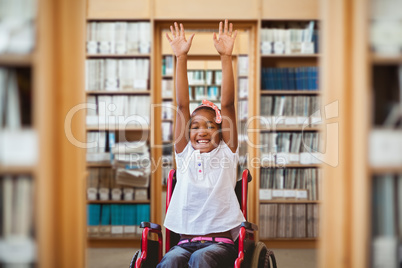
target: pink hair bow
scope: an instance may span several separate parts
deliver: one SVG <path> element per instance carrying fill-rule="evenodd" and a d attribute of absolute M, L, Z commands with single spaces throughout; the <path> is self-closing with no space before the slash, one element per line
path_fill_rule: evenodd
<path fill-rule="evenodd" d="M 212 108 L 215 112 L 216 114 L 215 121 L 218 125 L 219 124 L 222 122 L 222 118 L 221 113 L 218 107 L 212 102 L 204 99 L 202 102 L 202 104 L 196 108 L 193 112 L 194 113 L 198 108 L 203 107 L 208 107 Z"/>

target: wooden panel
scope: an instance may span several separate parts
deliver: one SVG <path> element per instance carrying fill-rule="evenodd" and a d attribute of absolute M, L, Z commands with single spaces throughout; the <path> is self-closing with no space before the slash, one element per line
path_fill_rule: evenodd
<path fill-rule="evenodd" d="M 58 161 L 54 156 L 53 145 L 55 141 L 55 135 L 52 127 L 54 120 L 54 97 L 55 93 L 54 72 L 56 68 L 53 61 L 54 49 L 54 38 L 52 33 L 56 32 L 53 19 L 55 10 L 54 8 L 55 2 L 51 0 L 40 0 L 38 3 L 41 15 L 37 18 L 38 26 L 38 39 L 35 56 L 34 79 L 34 103 L 39 105 L 34 105 L 34 124 L 38 131 L 40 151 L 38 167 L 35 178 L 35 203 L 36 209 L 35 218 L 38 253 L 38 263 L 37 267 L 46 268 L 57 267 L 57 259 L 56 255 L 59 247 L 55 245 L 56 223 L 56 218 L 54 215 L 56 208 L 54 191 L 55 185 L 55 171 L 58 167 L 57 165 Z"/>
<path fill-rule="evenodd" d="M 194 59 L 194 60 L 190 58 L 188 61 L 188 67 L 187 65 L 188 70 L 221 70 L 221 61 L 220 61 L 218 56 L 217 56 L 215 61 L 214 59 L 208 60 L 198 60 Z"/>
<path fill-rule="evenodd" d="M 85 150 L 80 148 L 74 141 L 84 141 L 86 136 L 84 128 L 85 122 L 85 111 L 81 110 L 77 112 L 78 104 L 85 102 L 85 67 L 84 63 L 85 53 L 85 1 L 76 1 L 64 0 L 57 2 L 53 15 L 54 19 L 55 31 L 51 34 L 54 39 L 54 46 L 57 50 L 53 56 L 54 66 L 58 66 L 50 73 L 44 73 L 45 79 L 50 75 L 54 74 L 54 85 L 50 90 L 55 92 L 52 101 L 54 105 L 53 122 L 46 122 L 47 131 L 52 130 L 55 138 L 54 143 L 47 142 L 47 146 L 51 147 L 55 164 L 54 173 L 51 179 L 54 185 L 54 203 L 55 211 L 51 216 L 55 219 L 54 242 L 56 263 L 52 267 L 64 268 L 71 267 L 85 267 L 85 232 L 86 228 L 85 197 Z M 42 249 L 45 255 L 48 249 Z"/>
<path fill-rule="evenodd" d="M 262 19 L 278 19 L 280 20 L 285 19 L 297 20 L 308 19 L 319 19 L 319 0 L 262 0 Z"/>
<path fill-rule="evenodd" d="M 350 10 L 352 1 L 346 0 L 338 0 L 336 1 L 323 1 L 322 15 L 325 20 L 322 31 L 323 49 L 324 53 L 321 64 L 320 77 L 321 85 L 323 90 L 322 105 L 325 109 L 324 136 L 327 140 L 326 156 L 325 163 L 333 163 L 324 165 L 323 174 L 323 200 L 320 213 L 321 240 L 320 247 L 319 267 L 358 267 L 351 264 L 352 257 L 356 253 L 351 251 L 351 244 L 353 220 L 352 211 L 352 190 L 354 186 L 353 181 L 357 179 L 352 173 L 354 166 L 353 162 L 355 127 L 362 126 L 353 121 L 353 101 L 360 101 L 359 97 L 355 99 L 353 95 L 354 89 L 352 79 L 354 75 L 359 76 L 354 73 L 351 66 L 351 36 L 355 36 L 351 31 L 352 25 Z M 335 134 L 339 136 L 330 138 L 330 134 Z M 363 189 L 360 184 L 356 190 Z M 328 113 L 332 109 L 332 116 Z"/>
<path fill-rule="evenodd" d="M 150 14 L 150 0 L 112 0 L 88 0 L 87 15 L 88 20 L 89 19 L 149 19 L 151 15 Z"/>
<path fill-rule="evenodd" d="M 261 240 L 261 242 L 265 243 L 268 248 L 271 249 L 313 249 L 318 247 L 319 240 L 313 238 L 311 239 L 308 238 L 304 239 L 279 239 Z M 274 252 L 275 254 L 275 250 L 273 250 Z"/>
<path fill-rule="evenodd" d="M 153 171 L 151 176 L 152 182 L 150 187 L 151 195 L 151 221 L 161 225 L 163 224 L 160 211 L 162 210 L 161 204 L 162 204 L 161 198 L 162 192 L 161 186 L 162 170 L 161 166 L 162 152 L 162 132 L 157 130 L 162 124 L 161 118 L 162 112 L 160 105 L 152 106 L 151 113 L 151 131 L 151 142 L 151 148 L 152 162 L 151 167 Z M 152 54 L 151 61 L 152 65 L 151 74 L 151 96 L 152 104 L 160 104 L 162 101 L 162 96 L 161 83 L 160 83 L 162 75 L 162 58 L 160 52 L 160 48 L 159 44 L 161 43 L 160 39 L 159 30 L 156 30 L 153 35 Z M 152 21 L 152 23 L 152 29 L 158 28 L 156 27 Z"/>
<path fill-rule="evenodd" d="M 239 32 L 236 39 L 237 39 L 234 49 L 237 55 L 238 54 L 248 54 L 249 52 L 250 40 L 249 36 L 250 36 L 248 31 L 242 32 L 243 31 Z"/>
<path fill-rule="evenodd" d="M 190 20 L 199 19 L 203 20 L 210 19 L 254 19 L 258 18 L 258 0 L 251 0 L 247 1 L 239 0 L 233 0 L 229 2 L 225 1 L 203 0 L 205 1 L 172 0 L 170 1 L 161 0 L 155 0 L 155 11 L 154 9 L 155 18 L 160 19 L 169 19 L 173 18 L 180 19 L 192 19 Z"/>
<path fill-rule="evenodd" d="M 351 185 L 352 190 L 352 199 L 351 244 L 351 263 L 350 267 L 370 267 L 369 263 L 371 247 L 370 242 L 371 230 L 370 226 L 371 216 L 369 211 L 371 204 L 371 180 L 368 169 L 368 135 L 371 122 L 371 118 L 374 108 L 369 104 L 372 104 L 372 89 L 370 82 L 369 45 L 367 45 L 369 38 L 368 23 L 369 5 L 370 1 L 355 0 L 351 9 L 353 12 L 353 32 L 350 36 L 354 36 L 351 57 L 353 64 L 352 81 L 352 99 L 354 100 L 352 104 L 352 120 L 353 146 L 349 149 L 353 155 L 353 165 Z"/>
<path fill-rule="evenodd" d="M 209 61 L 206 61 L 206 69 L 211 70 L 220 70 L 222 69 L 222 65 L 220 60 L 213 60 Z"/>

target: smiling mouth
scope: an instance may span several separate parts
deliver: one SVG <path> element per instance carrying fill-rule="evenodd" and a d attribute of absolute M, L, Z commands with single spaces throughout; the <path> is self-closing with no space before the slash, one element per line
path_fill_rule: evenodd
<path fill-rule="evenodd" d="M 197 144 L 207 144 L 211 141 L 209 140 L 204 139 L 200 140 L 197 140 Z"/>

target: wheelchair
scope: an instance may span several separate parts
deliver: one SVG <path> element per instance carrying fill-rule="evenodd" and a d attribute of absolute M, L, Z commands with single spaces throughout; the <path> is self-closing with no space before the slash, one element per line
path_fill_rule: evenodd
<path fill-rule="evenodd" d="M 234 268 L 277 268 L 276 260 L 273 252 L 266 247 L 264 243 L 260 242 L 255 242 L 255 237 L 254 232 L 259 229 L 255 224 L 245 221 L 241 225 L 238 239 L 234 242 L 238 250 L 238 254 L 234 264 Z M 163 243 L 161 226 L 157 224 L 148 222 L 142 222 L 140 226 L 143 230 L 141 240 L 141 249 L 135 253 L 131 261 L 129 268 L 153 268 L 159 263 L 163 255 Z M 237 182 L 235 189 L 236 194 L 240 207 L 245 218 L 247 221 L 247 201 L 248 183 L 252 180 L 252 176 L 246 168 L 242 174 L 242 179 Z M 167 211 L 176 182 L 175 171 L 173 168 L 169 173 L 167 184 L 166 203 L 166 211 Z M 180 241 L 180 235 L 166 229 L 166 233 L 165 246 L 166 252 Z M 149 239 L 154 233 L 155 239 Z"/>

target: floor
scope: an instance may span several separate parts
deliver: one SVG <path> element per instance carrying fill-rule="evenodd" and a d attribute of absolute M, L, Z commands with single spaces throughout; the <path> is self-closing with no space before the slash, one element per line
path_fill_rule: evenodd
<path fill-rule="evenodd" d="M 135 251 L 131 249 L 111 248 L 92 248 L 87 250 L 87 268 L 127 268 Z M 276 257 L 278 267 L 281 268 L 293 267 L 314 268 L 318 267 L 316 264 L 317 252 L 315 249 L 273 249 Z"/>

